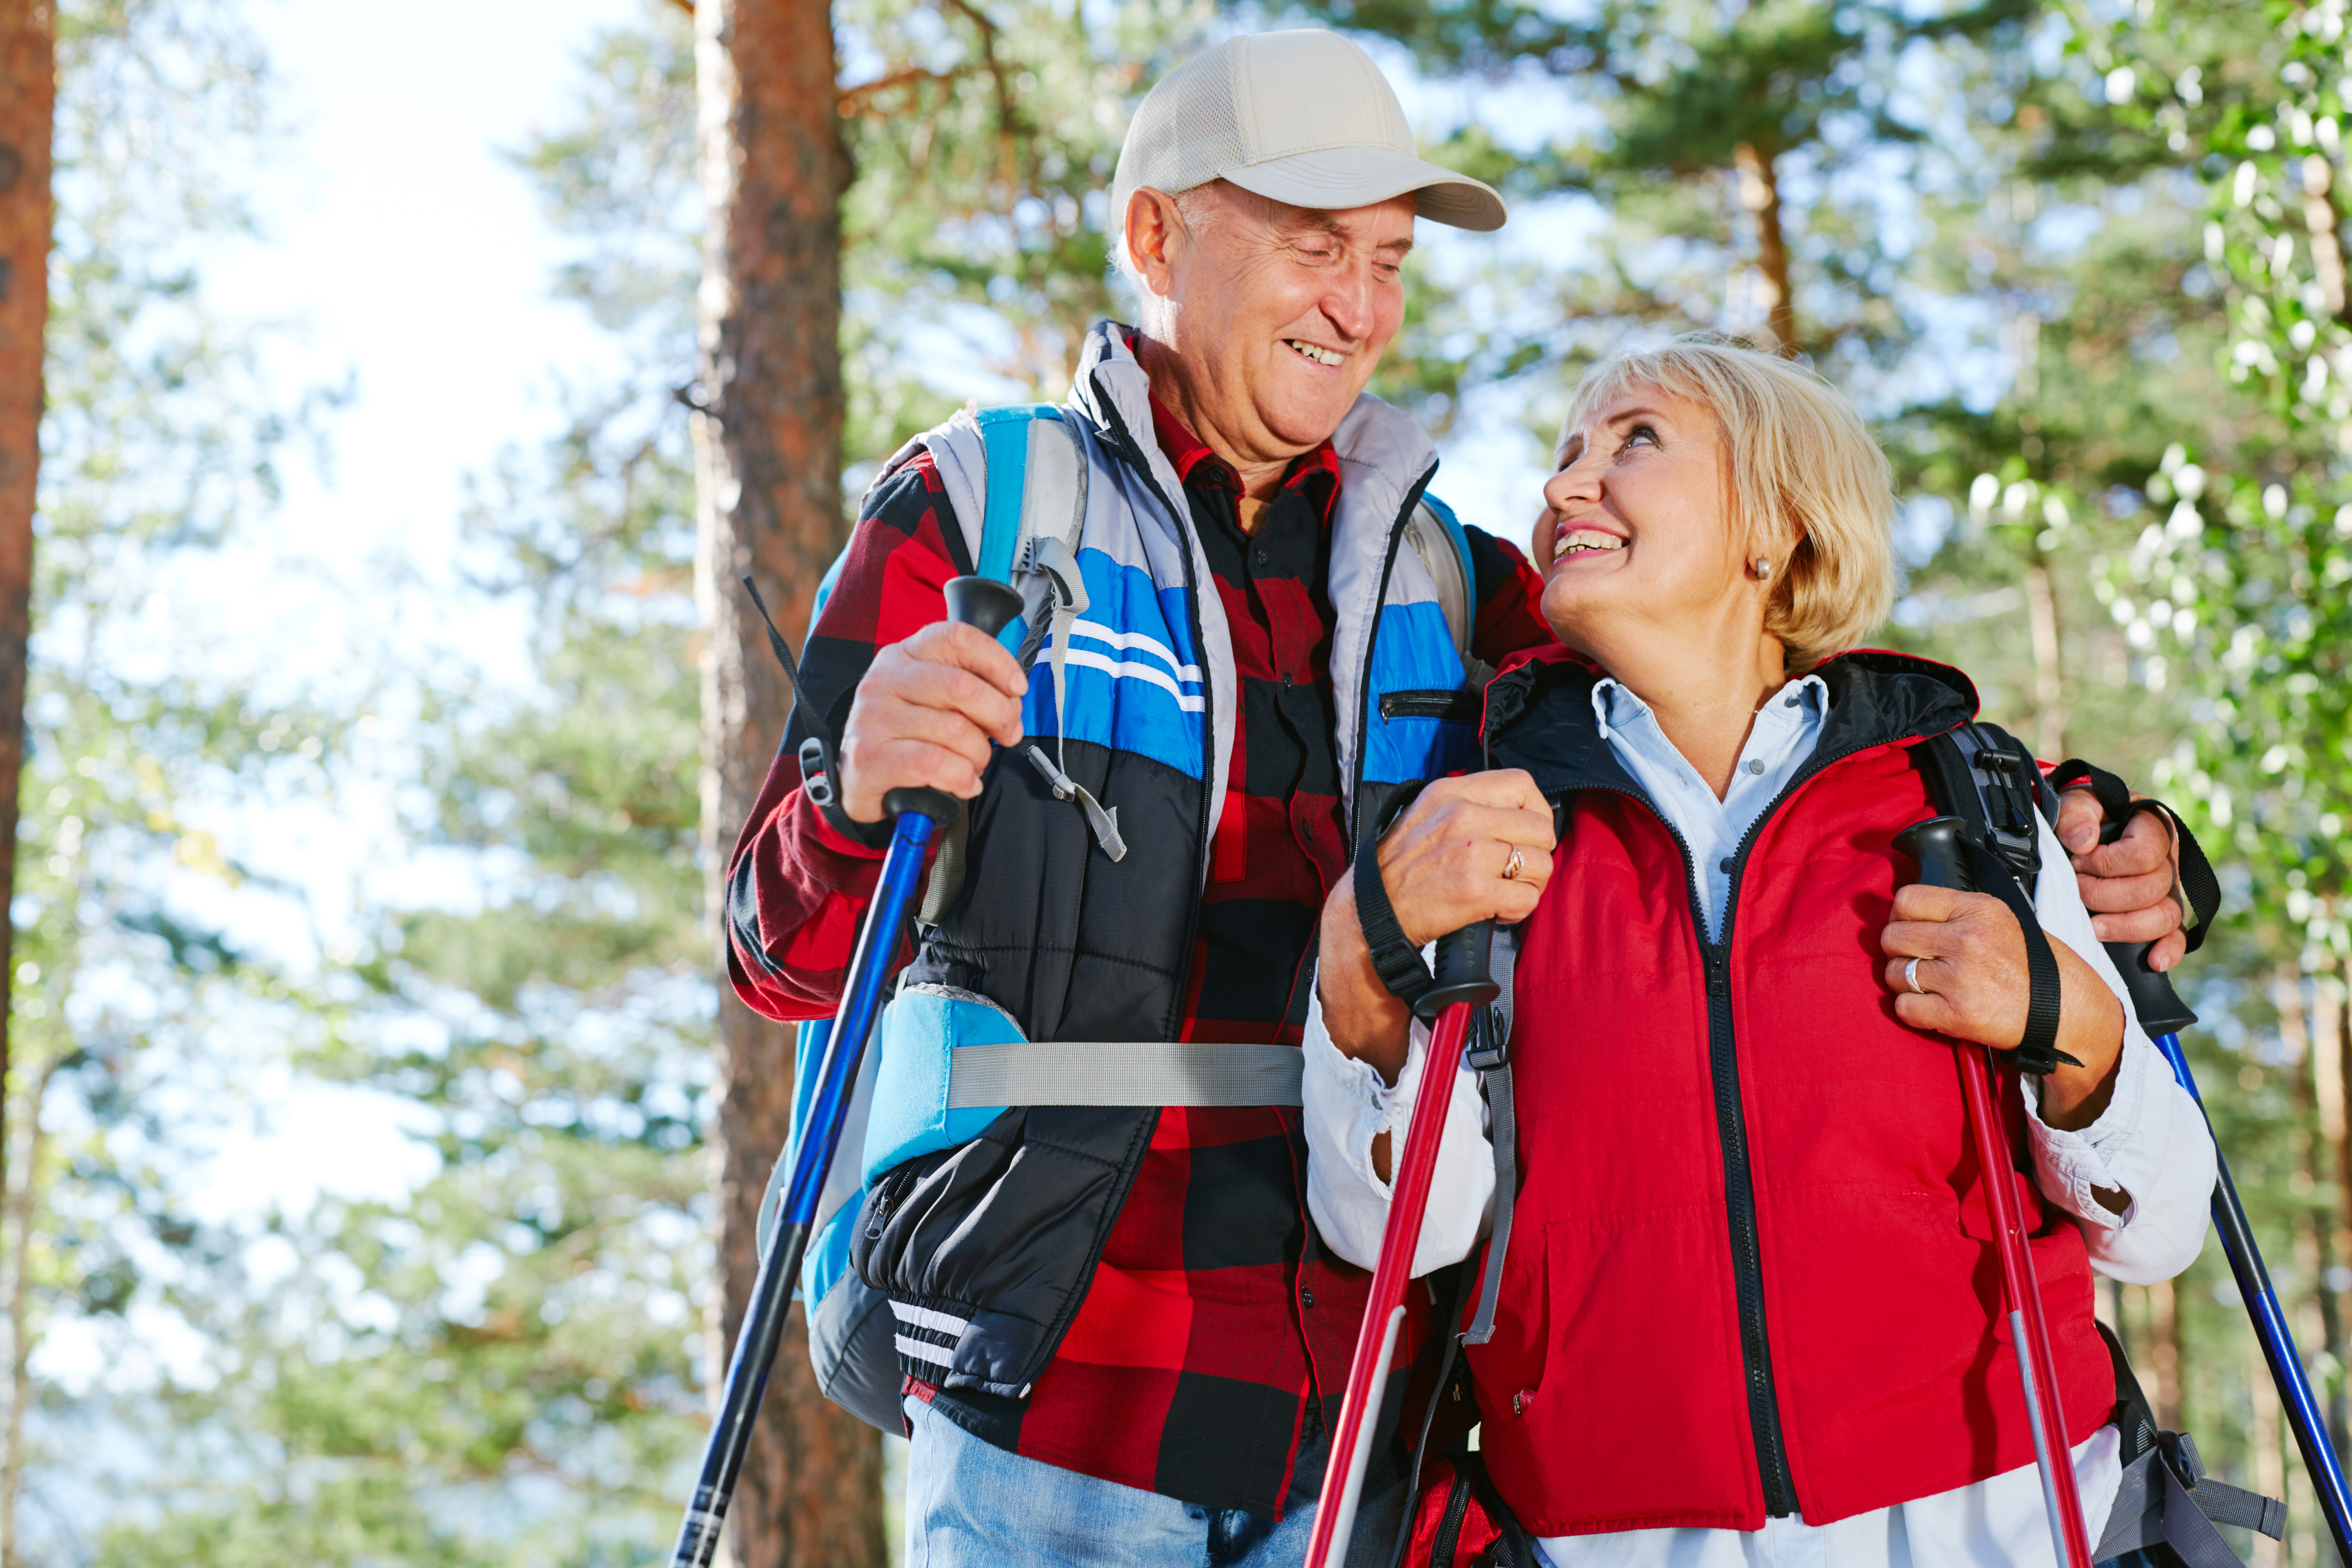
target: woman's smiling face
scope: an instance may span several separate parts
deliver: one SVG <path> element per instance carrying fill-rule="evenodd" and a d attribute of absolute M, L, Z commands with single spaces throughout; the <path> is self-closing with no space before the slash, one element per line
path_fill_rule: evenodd
<path fill-rule="evenodd" d="M 1719 421 L 1706 407 L 1653 386 L 1636 384 L 1595 406 L 1568 433 L 1560 450 L 1560 467 L 1543 487 L 1547 508 L 1532 540 L 1545 583 L 1541 613 L 1563 642 L 1601 658 L 1610 626 L 1637 622 L 1654 629 L 1717 616 L 1731 604 L 1753 597 L 1732 593 L 1748 574 L 1747 540 L 1733 525 L 1734 502 L 1725 437 Z"/>

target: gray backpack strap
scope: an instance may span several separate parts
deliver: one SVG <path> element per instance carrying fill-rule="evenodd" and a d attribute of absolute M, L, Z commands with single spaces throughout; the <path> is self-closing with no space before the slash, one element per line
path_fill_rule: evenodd
<path fill-rule="evenodd" d="M 1425 498 L 1417 503 L 1406 529 L 1405 540 L 1434 584 L 1439 605 L 1465 671 L 1465 685 L 1475 690 L 1483 688 L 1495 673 L 1493 668 L 1477 659 L 1472 650 L 1475 627 L 1476 607 L 1474 584 L 1470 581 L 1463 552 L 1458 547 L 1454 534 Z"/>
<path fill-rule="evenodd" d="M 949 1109 L 1025 1106 L 1296 1107 L 1302 1104 L 1304 1052 L 1297 1047 L 1269 1044 L 1054 1041 L 961 1046 L 950 1057 Z"/>
<path fill-rule="evenodd" d="M 1053 635 L 1052 664 L 1057 716 L 1062 712 L 1065 694 L 1063 651 L 1070 627 L 1087 606 L 1087 592 L 1076 559 L 1087 508 L 1090 471 L 1083 444 L 1066 411 L 1041 405 L 1027 417 L 1018 512 L 1000 504 L 1003 486 L 981 486 L 989 498 L 976 543 L 967 528 L 967 541 L 978 568 L 1008 561 L 1006 580 L 1023 595 L 1028 634 L 1015 653 L 1019 664 L 1028 669 L 1049 632 Z M 940 846 L 916 919 L 923 925 L 937 925 L 961 890 L 970 815 L 961 814 L 940 834 Z M 1126 853 L 1117 831 L 1115 811 L 1108 811 L 1055 769 L 1047 774 L 1059 799 L 1078 798 L 1107 853 L 1116 861 Z M 1033 764 L 1043 763 L 1043 752 L 1028 748 Z M 1007 527 L 1014 531 L 1010 542 L 1002 537 Z"/>
<path fill-rule="evenodd" d="M 1034 743 L 1026 748 L 1027 758 L 1045 779 L 1056 798 L 1078 804 L 1101 849 L 1114 862 L 1123 859 L 1127 847 L 1118 827 L 1116 808 L 1107 808 L 1066 773 L 1066 656 L 1076 620 L 1090 603 L 1076 559 L 1087 511 L 1089 468 L 1076 432 L 1061 417 L 1045 416 L 1032 422 L 1018 544 L 1013 554 L 1013 579 L 1023 592 L 1032 627 L 1021 652 L 1024 668 L 1031 664 L 1042 641 L 1050 634 L 1049 665 L 1054 684 L 1056 723 L 1056 755 L 1051 759 Z"/>
<path fill-rule="evenodd" d="M 1495 1182 L 1491 1230 L 1474 1320 L 1463 1335 L 1465 1344 L 1486 1344 L 1493 1337 L 1502 1271 L 1511 1232 L 1517 1186 L 1516 1129 L 1512 1065 L 1508 1057 L 1507 1030 L 1499 1015 L 1490 1011 L 1473 1019 L 1474 1040 L 1465 1060 L 1480 1073 L 1488 1106 Z"/>

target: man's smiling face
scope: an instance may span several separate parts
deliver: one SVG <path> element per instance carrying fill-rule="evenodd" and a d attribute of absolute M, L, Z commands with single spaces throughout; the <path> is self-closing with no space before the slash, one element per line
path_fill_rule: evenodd
<path fill-rule="evenodd" d="M 1400 324 L 1403 309 L 1401 267 L 1412 244 L 1415 202 L 1412 195 L 1342 212 L 1294 207 L 1218 182 L 1184 199 L 1188 222 L 1160 192 L 1139 193 L 1137 205 L 1151 203 L 1167 219 L 1164 230 L 1130 217 L 1130 247 L 1150 295 L 1145 328 L 1159 353 L 1145 360 L 1160 390 L 1206 443 L 1244 470 L 1283 462 L 1328 440 L 1366 385 Z"/>

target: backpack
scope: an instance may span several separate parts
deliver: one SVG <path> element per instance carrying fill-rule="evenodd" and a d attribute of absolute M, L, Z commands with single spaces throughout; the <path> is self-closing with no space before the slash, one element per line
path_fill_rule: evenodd
<path fill-rule="evenodd" d="M 1465 1060 L 1480 1070 L 1490 1106 L 1496 1169 L 1494 1231 L 1479 1286 L 1479 1310 L 1469 1331 L 1445 1335 L 1433 1393 L 1411 1461 L 1406 1533 L 1391 1561 L 1419 1568 L 1516 1568 L 1538 1561 L 1532 1542 L 1491 1483 L 1467 1430 L 1477 1420 L 1475 1395 L 1456 1352 L 1459 1342 L 1478 1343 L 1489 1333 L 1517 1175 L 1512 1142 L 1509 1063 L 1499 1038 L 1475 1040 Z M 2041 866 L 2037 814 L 2055 826 L 2058 786 L 2091 779 L 2113 817 L 2134 809 L 2161 810 L 2184 839 L 2182 858 L 2200 942 L 2219 899 L 2209 867 L 2179 819 L 2156 803 L 2130 802 L 2120 783 L 2081 762 L 2063 763 L 2048 782 L 2024 745 L 1993 724 L 1972 722 L 1922 742 L 1913 752 L 1937 810 L 1968 822 L 1972 868 L 1984 890 L 2000 898 L 2020 919 L 2033 970 L 2045 964 L 2054 1004 L 2055 963 L 2031 900 Z M 2115 1369 L 2116 1399 L 2109 1419 L 2121 1435 L 2122 1479 L 2093 1557 L 2101 1563 L 2132 1552 L 2149 1568 L 2242 1568 L 2241 1561 L 2214 1527 L 2230 1523 L 2282 1540 L 2287 1518 L 2284 1503 L 2208 1477 L 2188 1435 L 2160 1432 L 2118 1339 L 2100 1323 Z M 1471 1282 L 1465 1264 L 1448 1322 L 1460 1323 Z M 1431 1440 L 1440 1410 L 1450 1413 L 1451 1446 Z"/>
<path fill-rule="evenodd" d="M 841 1152 L 824 1180 L 800 1281 L 816 1381 L 825 1397 L 886 1431 L 904 1431 L 898 1343 L 905 1336 L 887 1296 L 864 1283 L 850 1262 L 869 1179 L 919 1153 L 954 1146 L 977 1136 L 993 1113 L 950 1109 L 911 1118 L 884 1110 L 887 1159 L 859 1158 L 875 1123 L 874 1090 L 887 1039 L 894 1030 L 963 1032 L 985 1011 L 901 993 L 885 1011 L 863 1059 L 843 1122 Z M 983 515 L 977 533 L 962 523 L 975 574 L 1009 584 L 1023 594 L 1024 614 L 1006 626 L 998 639 L 1026 670 L 1050 636 L 1056 715 L 1063 710 L 1062 650 L 1088 598 L 1076 558 L 1087 510 L 1089 466 L 1083 444 L 1060 405 L 1029 405 L 974 413 L 986 458 Z M 1476 613 L 1476 583 L 1465 531 L 1450 509 L 1424 494 L 1405 530 L 1405 540 L 1436 583 L 1440 605 L 1471 684 L 1481 687 L 1493 671 L 1470 653 Z M 763 1195 L 756 1229 L 763 1257 L 813 1099 L 813 1085 L 833 1025 L 829 1018 L 800 1024 L 794 1048 L 794 1094 L 788 1138 Z M 1069 776 L 1041 746 L 1024 745 L 1023 752 L 1061 796 L 1084 812 L 1101 850 L 1115 860 L 1126 854 L 1116 815 Z M 935 924 L 962 890 L 967 817 L 945 826 L 916 921 Z M 846 558 L 845 549 L 821 581 L 811 619 L 822 609 Z M 877 485 L 921 448 L 918 440 L 884 466 Z"/>

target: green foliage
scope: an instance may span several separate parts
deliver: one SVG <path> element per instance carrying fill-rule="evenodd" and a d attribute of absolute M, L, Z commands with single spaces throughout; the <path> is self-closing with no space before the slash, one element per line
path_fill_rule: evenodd
<path fill-rule="evenodd" d="M 583 243 L 556 284 L 630 352 L 634 371 L 620 384 L 573 388 L 570 426 L 540 454 L 510 456 L 478 491 L 468 523 L 488 586 L 531 606 L 537 688 L 517 694 L 472 686 L 433 691 L 425 704 L 419 848 L 460 858 L 481 892 L 473 907 L 386 910 L 377 948 L 357 969 L 372 989 L 357 1026 L 312 1062 L 317 1071 L 396 1096 L 415 1109 L 439 1170 L 402 1203 L 330 1207 L 288 1235 L 305 1258 L 364 1283 L 276 1313 L 307 1335 L 249 1364 L 245 1424 L 346 1490 L 356 1552 L 413 1538 L 430 1562 L 594 1563 L 652 1562 L 675 1529 L 677 1502 L 706 1420 L 699 1386 L 709 1205 L 701 1160 L 710 995 L 697 847 L 699 686 L 693 650 L 691 459 L 674 388 L 691 362 L 695 267 L 691 50 L 684 21 L 664 6 L 646 29 L 607 35 L 586 60 L 578 121 L 520 152 L 554 222 Z M 266 1487 L 215 1488 L 206 1509 L 224 1521 L 250 1515 Z M 309 1352 L 321 1321 L 340 1324 L 331 1358 Z"/>
<path fill-rule="evenodd" d="M 95 1480 L 78 1426 L 92 1417 L 31 1377 L 27 1361 L 45 1343 L 67 1340 L 111 1366 L 140 1363 L 142 1336 L 188 1324 L 175 1286 L 233 1245 L 187 1216 L 175 1178 L 186 1166 L 184 1094 L 209 1080 L 203 1041 L 212 1030 L 285 1018 L 294 996 L 271 957 L 247 951 L 222 917 L 233 895 L 276 896 L 225 844 L 226 801 L 314 799 L 342 747 L 345 720 L 300 690 L 221 668 L 164 623 L 159 595 L 275 498 L 274 452 L 307 415 L 260 393 L 247 344 L 205 311 L 191 259 L 204 241 L 244 227 L 239 195 L 195 149 L 244 143 L 265 125 L 257 66 L 248 38 L 215 5 L 186 4 L 69 4 L 59 7 L 57 211 L 24 775 L 15 903 L 16 973 L 12 977 L 8 1262 L 16 1416 L 0 1515 L 17 1553 L 41 1536 L 14 1489 Z"/>
<path fill-rule="evenodd" d="M 1758 282 L 1764 205 L 1770 205 L 1785 239 L 1797 340 L 1824 368 L 1848 366 L 1877 414 L 1950 395 L 1951 335 L 1987 281 L 1946 267 L 1952 231 L 1965 228 L 2009 163 L 2008 128 L 2020 79 L 2032 77 L 2032 5 L 2014 0 L 1951 6 L 1675 4 L 1562 8 L 1486 3 L 1420 6 L 1360 0 L 1309 0 L 1306 16 L 1398 42 L 1422 74 L 1461 86 L 1474 106 L 1432 153 L 1498 185 L 1513 202 L 1514 226 L 1472 277 L 1426 284 L 1378 389 L 1443 429 L 1471 388 L 1511 385 L 1519 395 L 1489 405 L 1523 409 L 1532 436 L 1548 443 L 1560 382 L 1631 332 L 1703 328 L 1753 333 L 1766 325 Z M 1545 238 L 1529 253 L 1508 237 L 1533 229 Z M 1549 129 L 1533 133 L 1512 121 L 1517 111 Z M 1505 108 L 1474 107 L 1491 89 Z"/>
<path fill-rule="evenodd" d="M 2352 953 L 2338 899 L 2352 853 L 2352 684 L 2345 666 L 2352 635 L 2352 499 L 2341 449 L 2352 428 L 2352 331 L 2348 333 L 2340 224 L 2343 5 L 2263 7 L 2268 27 L 2249 38 L 2247 9 L 2167 5 L 2144 23 L 2126 21 L 2088 37 L 2119 99 L 2117 137 L 2186 143 L 2213 177 L 2201 246 L 2227 334 L 2214 357 L 2263 413 L 2266 440 L 2233 443 L 2188 441 L 2168 449 L 2143 479 L 2151 505 L 2146 528 L 2111 572 L 2114 611 L 2159 658 L 2177 659 L 2196 687 L 2200 722 L 2186 733 L 2164 770 L 2198 802 L 2200 819 L 2243 859 L 2254 904 L 2304 931 L 2305 969 L 2324 972 Z"/>
<path fill-rule="evenodd" d="M 845 72 L 844 123 L 857 177 L 845 203 L 845 356 L 850 371 L 851 411 L 846 447 L 854 460 L 881 459 L 979 389 L 942 384 L 941 350 L 976 362 L 1005 389 L 983 402 L 1061 395 L 1087 326 L 1115 312 L 1108 278 L 1118 216 L 1108 213 L 1108 186 L 1132 100 L 1203 37 L 1210 13 L 1201 0 L 1121 0 L 1108 6 L 1033 0 L 982 5 L 962 1 L 861 0 L 835 13 Z"/>

